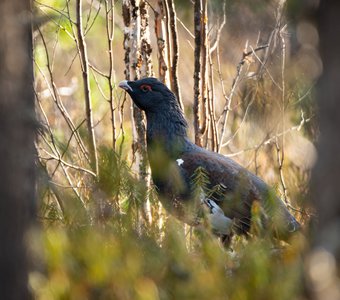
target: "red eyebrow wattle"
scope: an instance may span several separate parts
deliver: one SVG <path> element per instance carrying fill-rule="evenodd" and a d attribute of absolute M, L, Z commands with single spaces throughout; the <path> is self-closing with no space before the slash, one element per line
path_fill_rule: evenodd
<path fill-rule="evenodd" d="M 152 90 L 151 86 L 147 84 L 144 84 L 140 86 L 140 89 L 144 90 L 148 89 L 147 90 L 151 91 Z"/>

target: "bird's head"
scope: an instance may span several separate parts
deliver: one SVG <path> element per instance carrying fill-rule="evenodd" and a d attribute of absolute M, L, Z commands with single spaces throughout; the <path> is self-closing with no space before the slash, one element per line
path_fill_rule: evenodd
<path fill-rule="evenodd" d="M 167 86 L 155 78 L 146 78 L 136 81 L 127 81 L 125 80 L 119 83 L 119 87 L 125 90 L 130 96 L 135 104 L 141 109 L 145 111 L 147 119 L 147 137 L 148 143 L 154 144 L 161 144 L 166 146 L 168 152 L 176 152 L 178 148 L 182 145 L 183 140 L 187 135 L 187 123 L 184 117 L 183 112 L 178 103 L 176 96 L 169 90 Z"/>
<path fill-rule="evenodd" d="M 125 80 L 119 83 L 119 87 L 125 90 L 131 97 L 133 101 L 139 108 L 143 110 L 147 113 L 152 112 L 157 112 L 171 109 L 172 108 L 179 108 L 175 95 L 161 82 L 155 78 L 150 77 L 139 80 L 133 81 L 129 81 Z"/>

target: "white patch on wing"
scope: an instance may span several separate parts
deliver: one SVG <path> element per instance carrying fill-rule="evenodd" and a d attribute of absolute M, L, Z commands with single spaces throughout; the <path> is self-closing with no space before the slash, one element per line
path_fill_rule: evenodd
<path fill-rule="evenodd" d="M 211 225 L 212 229 L 220 234 L 227 235 L 229 235 L 231 232 L 233 224 L 233 221 L 229 218 L 225 216 L 223 210 L 217 205 L 215 201 L 206 198 L 203 202 L 206 205 L 210 212 L 208 215 L 208 219 Z"/>
<path fill-rule="evenodd" d="M 209 207 L 211 215 L 212 214 L 223 214 L 224 216 L 224 213 L 222 209 L 216 204 L 216 202 L 210 199 L 205 199 L 205 204 Z"/>
<path fill-rule="evenodd" d="M 176 160 L 179 167 L 180 166 L 184 163 L 184 160 L 180 158 Z"/>

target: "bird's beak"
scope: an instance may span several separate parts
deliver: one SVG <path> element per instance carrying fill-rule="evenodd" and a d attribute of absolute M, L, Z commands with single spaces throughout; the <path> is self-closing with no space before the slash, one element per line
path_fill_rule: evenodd
<path fill-rule="evenodd" d="M 131 91 L 132 93 L 133 89 L 129 85 L 127 80 L 124 80 L 120 82 L 118 86 L 123 89 L 127 91 Z"/>

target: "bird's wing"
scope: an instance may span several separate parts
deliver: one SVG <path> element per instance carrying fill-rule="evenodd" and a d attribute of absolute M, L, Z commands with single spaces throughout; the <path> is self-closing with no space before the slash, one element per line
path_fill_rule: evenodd
<path fill-rule="evenodd" d="M 257 199 L 257 192 L 249 178 L 248 172 L 232 161 L 229 161 L 224 157 L 211 152 L 199 151 L 189 151 L 182 154 L 176 161 L 181 171 L 183 177 L 186 182 L 194 182 L 197 175 L 197 170 L 202 170 L 203 174 L 207 179 L 207 186 L 201 188 L 206 191 L 206 198 L 213 201 L 217 204 L 228 218 L 233 219 L 238 219 L 243 231 L 248 231 L 250 226 L 250 212 L 253 201 Z"/>
<path fill-rule="evenodd" d="M 192 181 L 196 173 L 197 169 L 202 169 L 208 180 L 208 189 L 212 192 L 206 197 L 212 200 L 221 208 L 227 218 L 238 220 L 241 231 L 247 232 L 251 224 L 251 213 L 254 200 L 261 203 L 263 210 L 262 216 L 265 221 L 268 217 L 267 212 L 275 211 L 280 216 L 288 231 L 294 231 L 300 226 L 295 219 L 288 211 L 281 199 L 271 194 L 270 189 L 262 180 L 232 160 L 222 155 L 202 149 L 198 151 L 189 151 L 182 153 L 182 155 L 176 159 L 177 164 L 185 181 Z"/>

